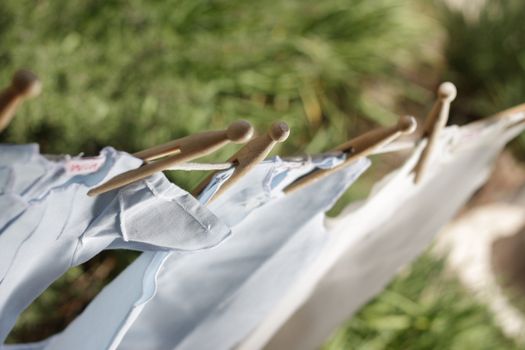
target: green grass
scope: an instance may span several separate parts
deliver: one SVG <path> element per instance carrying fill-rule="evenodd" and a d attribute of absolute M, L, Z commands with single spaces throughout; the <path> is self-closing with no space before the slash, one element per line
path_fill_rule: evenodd
<path fill-rule="evenodd" d="M 375 90 L 374 85 L 394 86 L 399 93 L 418 88 L 405 82 L 397 72 L 417 60 L 417 52 L 422 36 L 412 29 L 419 21 L 406 21 L 414 13 L 408 0 L 354 1 L 350 4 L 340 0 L 318 1 L 310 0 L 249 2 L 243 1 L 129 1 L 107 0 L 57 2 L 53 1 L 5 0 L 0 3 L 0 75 L 6 83 L 11 73 L 19 66 L 31 68 L 40 75 L 44 83 L 44 94 L 24 107 L 1 140 L 11 142 L 40 141 L 43 152 L 96 154 L 102 146 L 111 145 L 131 152 L 198 131 L 222 128 L 235 119 L 247 118 L 263 132 L 275 120 L 284 120 L 291 126 L 292 136 L 280 149 L 283 154 L 324 150 L 338 144 L 378 123 L 392 123 L 397 116 L 366 92 Z M 190 176 L 180 175 L 175 178 L 184 186 L 195 183 Z M 216 159 L 225 159 L 232 149 L 215 154 Z"/>
<path fill-rule="evenodd" d="M 335 333 L 324 349 L 329 350 L 351 349 L 370 350 L 397 349 L 415 349 L 419 350 L 450 349 L 458 350 L 469 349 L 491 350 L 500 349 L 520 349 L 517 345 L 504 337 L 496 326 L 490 314 L 486 308 L 476 303 L 454 278 L 445 273 L 442 262 L 426 254 L 419 258 L 411 267 L 392 282 L 386 290 L 367 305 L 339 331 Z"/>
<path fill-rule="evenodd" d="M 417 41 L 405 21 L 411 13 L 403 0 L 353 1 L 351 5 L 341 1 L 266 1 L 251 3 L 240 1 L 113 1 L 67 2 L 6 0 L 0 6 L 0 24 L 2 44 L 0 51 L 1 72 L 6 77 L 17 66 L 28 66 L 40 74 L 45 84 L 45 95 L 25 109 L 22 117 L 17 119 L 10 130 L 6 140 L 24 141 L 47 136 L 46 152 L 97 152 L 101 145 L 113 144 L 126 149 L 135 150 L 198 130 L 221 127 L 238 117 L 245 117 L 265 128 L 273 119 L 284 119 L 291 124 L 294 134 L 288 149 L 300 150 L 313 139 L 318 141 L 311 147 L 321 149 L 333 141 L 344 140 L 352 126 L 352 119 L 363 115 L 364 106 L 374 101 L 363 101 L 362 90 L 368 81 L 390 80 Z M 382 115 L 367 115 L 370 119 L 387 120 L 392 116 L 384 110 Z"/>

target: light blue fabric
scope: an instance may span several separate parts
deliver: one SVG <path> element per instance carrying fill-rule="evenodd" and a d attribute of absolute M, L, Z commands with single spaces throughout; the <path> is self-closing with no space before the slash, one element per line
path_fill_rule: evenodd
<path fill-rule="evenodd" d="M 134 263 L 105 288 L 76 320 L 62 333 L 52 338 L 46 349 L 62 349 L 66 348 L 85 349 L 113 349 L 118 345 L 128 329 L 150 300 L 157 300 L 158 296 L 153 294 L 161 288 L 163 292 L 161 298 L 169 296 L 171 291 L 157 285 L 157 273 L 165 275 L 163 283 L 167 283 L 165 271 L 170 271 L 169 277 L 182 288 L 187 279 L 185 268 L 195 262 L 200 267 L 199 261 L 209 252 L 201 252 L 185 256 L 175 253 L 156 253 L 157 257 L 152 265 L 152 257 L 147 253 L 142 254 Z M 343 160 L 342 156 L 336 157 L 330 156 L 313 159 L 300 159 L 286 162 L 277 157 L 262 163 L 257 166 L 221 196 L 212 202 L 211 206 L 218 208 L 215 213 L 224 213 L 224 221 L 234 228 L 247 217 L 254 214 L 256 209 L 282 195 L 280 190 L 295 179 L 317 167 L 325 168 L 334 166 Z M 216 175 L 200 196 L 200 201 L 204 203 L 208 201 L 226 179 L 233 173 L 231 169 Z M 179 314 L 178 310 L 170 310 L 170 320 L 187 316 Z M 223 245 L 237 239 L 234 237 L 215 249 L 220 249 Z M 181 267 L 171 270 L 171 265 L 178 265 L 180 261 Z M 110 309 L 113 317 L 104 317 Z M 166 262 L 170 262 L 170 267 L 163 266 Z M 113 303 L 115 299 L 120 299 L 118 304 Z M 134 286 L 135 291 L 126 291 Z M 87 336 L 96 333 L 97 337 Z M 127 304 L 119 302 L 126 299 Z M 149 339 L 155 335 L 146 335 Z"/>
<path fill-rule="evenodd" d="M 0 211 L 2 214 L 0 217 L 0 234 L 5 226 L 26 209 L 29 195 L 25 195 L 31 188 L 45 174 L 48 167 L 52 164 L 39 155 L 39 148 L 37 144 L 18 145 L 0 144 Z"/>
<path fill-rule="evenodd" d="M 271 200 L 284 195 L 281 190 L 298 178 L 310 172 L 315 169 L 329 169 L 341 163 L 345 157 L 341 155 L 328 156 L 320 155 L 322 156 L 289 158 L 284 160 L 277 156 L 263 162 L 253 169 L 245 176 L 239 180 L 234 189 L 228 191 L 213 201 L 208 207 L 220 217 L 222 221 L 232 227 L 234 226 L 256 209 L 266 204 Z M 214 186 L 212 181 L 207 190 Z"/>
<path fill-rule="evenodd" d="M 153 297 L 157 290 L 156 280 L 157 275 L 166 259 L 170 256 L 170 252 L 156 252 L 150 251 L 144 253 L 138 258 L 101 291 L 97 296 L 87 307 L 82 314 L 75 319 L 62 333 L 52 337 L 43 342 L 38 343 L 37 349 L 110 349 L 119 343 L 129 326 L 136 318 L 149 300 Z M 210 184 L 202 193 L 202 197 L 209 199 L 231 175 L 232 171 L 228 170 L 214 177 Z"/>
<path fill-rule="evenodd" d="M 278 190 L 312 169 L 310 165 L 279 161 L 263 180 L 263 191 L 257 195 L 246 189 L 227 196 L 243 203 L 245 208 L 259 207 L 258 211 L 253 211 L 234 227 L 232 237 L 215 249 L 199 255 L 175 256 L 167 260 L 158 276 L 158 292 L 145 308 L 124 337 L 118 349 L 173 349 L 185 342 L 187 337 L 193 338 L 195 330 L 210 318 L 221 317 L 235 297 L 244 291 L 244 284 L 271 260 L 274 255 L 291 240 L 297 239 L 302 248 L 299 254 L 289 255 L 293 266 L 286 275 L 279 274 L 285 268 L 279 265 L 273 271 L 274 277 L 291 281 L 302 266 L 318 252 L 326 238 L 310 232 L 299 238 L 294 238 L 301 228 L 329 208 L 338 197 L 369 165 L 369 161 L 364 159 L 351 166 L 319 181 L 314 185 L 285 196 Z M 204 341 L 197 348 L 227 349 L 221 345 L 233 342 L 254 327 L 258 321 L 286 289 L 286 283 L 274 286 L 272 278 L 260 279 L 260 284 L 250 287 L 254 303 L 262 307 L 253 314 L 251 308 L 240 310 L 245 315 L 251 315 L 240 324 L 231 321 L 228 315 L 217 323 L 228 323 L 228 332 L 223 332 L 224 338 L 217 337 L 208 343 Z M 215 200 L 208 206 L 220 217 L 235 217 L 231 211 L 236 206 L 227 206 Z M 275 293 L 267 296 L 257 293 L 276 287 Z M 264 206 L 257 198 L 273 197 Z M 199 333 L 196 338 L 207 339 L 208 333 Z M 280 184 L 269 197 L 268 189 Z M 234 316 L 238 310 L 232 309 Z M 288 177 L 280 175 L 288 173 Z"/>
<path fill-rule="evenodd" d="M 15 193 L 22 194 L 27 189 L 39 178 L 45 174 L 45 170 L 46 162 L 40 157 L 38 144 L 15 145 L 5 144 L 0 144 L 0 193 Z M 23 172 L 17 171 L 19 169 L 28 170 Z"/>
<path fill-rule="evenodd" d="M 42 291 L 71 267 L 86 261 L 103 249 L 120 248 L 144 250 L 174 249 L 182 251 L 193 251 L 213 247 L 229 235 L 230 231 L 219 219 L 186 192 L 169 182 L 161 173 L 139 182 L 97 197 L 86 196 L 88 189 L 124 171 L 138 167 L 142 160 L 106 147 L 100 154 L 104 161 L 97 170 L 88 174 L 69 173 L 60 167 L 39 177 L 38 184 L 33 184 L 29 190 L 32 194 L 25 210 L 6 226 L 0 236 L 0 342 L 4 340 L 19 315 Z"/>

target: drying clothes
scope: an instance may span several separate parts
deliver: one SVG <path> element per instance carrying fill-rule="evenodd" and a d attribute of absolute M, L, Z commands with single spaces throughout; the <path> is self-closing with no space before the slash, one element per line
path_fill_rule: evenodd
<path fill-rule="evenodd" d="M 156 285 L 149 281 L 155 281 L 157 273 L 165 260 L 170 254 L 166 252 L 146 251 L 112 281 L 109 286 L 105 287 L 78 317 L 61 333 L 38 343 L 17 345 L 16 349 L 26 350 L 34 349 L 109 349 L 120 342 L 127 328 L 126 324 L 135 319 L 147 302 L 156 292 Z M 116 285 L 122 287 L 117 290 L 110 285 Z M 11 349 L 10 345 L 0 349 Z"/>
<path fill-rule="evenodd" d="M 235 185 L 235 189 L 231 190 L 214 200 L 208 207 L 211 210 L 219 216 L 221 220 L 231 227 L 237 224 L 256 209 L 264 205 L 269 204 L 270 200 L 283 196 L 282 190 L 292 182 L 315 169 L 330 169 L 340 164 L 344 161 L 344 156 L 340 155 L 319 155 L 321 156 L 288 158 L 284 160 L 279 157 L 275 157 L 263 162 L 250 171 L 249 176 L 242 177 Z M 218 175 L 220 178 L 224 175 Z"/>
<path fill-rule="evenodd" d="M 286 196 L 279 190 L 308 171 L 300 171 L 295 162 L 283 162 L 277 165 L 270 176 L 265 176 L 262 183 L 267 190 L 255 193 L 249 190 L 237 191 L 230 196 L 246 207 L 259 207 L 232 228 L 232 237 L 215 249 L 201 254 L 168 259 L 158 277 L 158 292 L 146 306 L 138 319 L 131 327 L 118 348 L 126 350 L 135 349 L 172 349 L 177 348 L 208 349 L 226 349 L 246 336 L 284 292 L 301 268 L 311 260 L 323 245 L 327 238 L 309 229 L 310 223 L 321 221 L 324 217 L 323 212 L 330 208 L 339 195 L 370 165 L 368 159 L 363 159 L 310 186 Z M 232 207 L 239 212 L 235 206 L 225 206 L 218 200 L 211 203 L 209 207 L 220 217 L 230 217 Z M 269 263 L 281 249 L 287 250 L 286 259 L 275 264 Z M 260 199 L 270 196 L 277 198 L 261 206 Z M 287 249 L 287 244 L 293 241 L 293 249 Z M 250 173 L 246 177 L 249 182 Z"/>
<path fill-rule="evenodd" d="M 69 325 L 65 331 L 49 340 L 46 350 L 67 348 L 86 349 L 114 349 L 120 342 L 122 336 L 140 313 L 139 332 L 145 332 L 146 339 L 141 339 L 142 348 L 155 348 L 157 334 L 148 334 L 150 328 L 158 324 L 161 316 L 168 322 L 156 331 L 161 336 L 171 338 L 172 322 L 176 325 L 190 317 L 199 310 L 197 305 L 191 310 L 180 309 L 184 296 L 176 297 L 179 288 L 185 289 L 186 284 L 189 289 L 183 293 L 192 296 L 191 289 L 197 288 L 197 294 L 214 292 L 203 286 L 195 286 L 203 279 L 189 274 L 198 270 L 205 280 L 211 278 L 216 279 L 215 274 L 200 262 L 208 252 L 183 256 L 173 252 L 167 257 L 160 252 L 155 255 L 164 257 L 167 262 L 160 258 L 155 260 L 155 265 L 150 264 L 151 257 L 146 252 L 141 256 L 99 294 L 80 316 Z M 210 205 L 220 217 L 224 213 L 225 221 L 233 228 L 247 217 L 256 214 L 256 209 L 262 207 L 282 195 L 281 190 L 298 177 L 316 168 L 330 168 L 341 163 L 344 157 L 326 156 L 313 159 L 297 159 L 283 162 L 279 157 L 260 163 L 237 182 Z M 230 169 L 215 175 L 210 183 L 200 196 L 199 200 L 204 203 L 208 201 L 224 181 L 228 179 L 234 169 Z M 114 315 L 120 315 L 119 320 L 105 318 L 108 309 Z M 130 291 L 123 296 L 122 289 L 138 288 L 136 292 Z M 233 237 L 213 250 L 221 248 L 226 244 L 237 239 Z M 156 271 L 160 276 L 159 282 L 155 273 L 146 274 L 142 271 Z M 154 319 L 154 324 L 149 324 L 150 314 Z M 120 298 L 118 305 L 112 304 L 116 298 Z M 144 316 L 140 312 L 145 306 L 147 310 Z M 131 341 L 126 334 L 124 343 Z M 97 334 L 97 337 L 88 337 L 87 334 Z M 162 314 L 157 314 L 157 308 L 161 308 Z M 133 330 L 131 338 L 135 337 L 136 331 Z M 125 298 L 128 304 L 119 302 Z M 155 303 L 150 309 L 148 302 Z M 131 298 L 127 297 L 133 293 L 137 293 Z"/>
<path fill-rule="evenodd" d="M 496 119 L 459 128 L 451 126 L 441 134 L 436 150 L 432 156 L 428 172 L 421 183 L 414 185 L 412 171 L 424 145 L 420 145 L 401 169 L 388 176 L 376 187 L 371 196 L 358 207 L 353 207 L 328 224 L 328 234 L 331 238 L 324 251 L 310 269 L 304 271 L 300 280 L 289 290 L 288 294 L 258 328 L 240 345 L 238 349 L 316 349 L 325 341 L 332 331 L 383 289 L 400 268 L 409 263 L 428 246 L 439 229 L 449 222 L 470 197 L 488 178 L 493 162 L 506 143 L 522 131 L 525 124 L 513 124 L 525 118 L 521 113 L 504 119 Z"/>
<path fill-rule="evenodd" d="M 78 317 L 61 333 L 39 343 L 19 345 L 16 349 L 112 349 L 119 343 L 130 325 L 136 318 L 146 303 L 153 297 L 157 289 L 156 283 L 157 275 L 165 260 L 170 256 L 170 252 L 159 252 L 149 251 L 144 253 L 113 280 L 109 285 L 105 287 Z M 201 196 L 208 200 L 232 174 L 231 169 L 220 173 L 214 177 Z"/>
<path fill-rule="evenodd" d="M 140 250 L 176 249 L 182 251 L 193 251 L 213 247 L 229 235 L 230 231 L 218 218 L 186 192 L 170 183 L 161 173 L 139 182 L 97 197 L 86 196 L 88 189 L 124 171 L 138 167 L 142 160 L 106 147 L 99 157 L 86 159 L 77 158 L 69 159 L 62 168 L 51 174 L 43 174 L 29 190 L 35 194 L 27 203 L 26 209 L 14 220 L 7 225 L 0 236 L 0 340 L 4 340 L 18 316 L 42 291 L 71 267 L 85 262 L 102 250 L 121 248 Z"/>

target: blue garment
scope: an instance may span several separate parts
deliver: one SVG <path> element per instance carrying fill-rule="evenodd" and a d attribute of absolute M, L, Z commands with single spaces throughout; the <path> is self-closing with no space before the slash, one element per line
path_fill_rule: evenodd
<path fill-rule="evenodd" d="M 84 349 L 113 349 L 117 347 L 129 328 L 151 300 L 158 302 L 159 299 L 174 297 L 164 284 L 170 279 L 182 289 L 187 282 L 191 283 L 185 270 L 193 264 L 201 266 L 199 262 L 206 256 L 207 252 L 185 256 L 175 253 L 156 253 L 157 260 L 147 253 L 143 254 L 100 293 L 81 315 L 68 326 L 64 332 L 50 339 L 46 350 L 67 348 Z M 286 162 L 277 157 L 259 164 L 220 197 L 214 200 L 210 206 L 216 208 L 216 214 L 220 216 L 219 212 L 226 214 L 220 218 L 232 227 L 236 226 L 247 217 L 254 215 L 259 208 L 281 196 L 281 189 L 298 177 L 316 167 L 325 168 L 339 164 L 344 158 L 331 156 L 310 160 L 301 159 Z M 217 174 L 200 196 L 200 201 L 204 203 L 219 189 L 221 184 L 233 173 L 231 169 Z M 168 309 L 170 316 L 166 324 L 168 328 L 172 320 L 187 317 L 186 313 L 179 310 Z M 233 237 L 213 250 L 222 248 L 226 243 L 235 241 L 237 237 Z M 158 285 L 157 278 L 159 274 L 163 276 L 162 285 Z M 204 293 L 206 289 L 202 286 L 197 288 L 199 294 Z M 146 342 L 156 335 L 146 333 Z M 107 310 L 111 310 L 112 318 L 107 318 Z M 88 337 L 87 334 L 97 334 L 97 337 Z M 123 291 L 134 287 L 135 291 Z M 150 348 L 151 344 L 146 344 L 145 348 Z M 159 291 L 163 292 L 159 295 L 154 293 Z M 119 299 L 118 305 L 113 301 Z M 164 265 L 169 262 L 169 266 Z"/>
<path fill-rule="evenodd" d="M 150 251 L 145 252 L 112 281 L 109 285 L 105 287 L 78 317 L 61 333 L 37 344 L 39 349 L 110 349 L 119 344 L 130 325 L 140 313 L 148 301 L 155 295 L 157 288 L 156 282 L 158 274 L 167 258 L 172 254 L 168 252 L 159 252 Z M 228 170 L 214 177 L 210 184 L 202 193 L 202 197 L 209 199 L 231 175 L 232 171 Z"/>
<path fill-rule="evenodd" d="M 194 337 L 203 339 L 195 349 L 208 348 L 226 349 L 226 345 L 242 339 L 287 289 L 287 281 L 291 281 L 304 264 L 322 247 L 326 237 L 310 232 L 303 236 L 296 238 L 302 227 L 328 209 L 339 196 L 369 165 L 368 159 L 363 159 L 355 164 L 290 195 L 285 195 L 279 190 L 316 166 L 310 162 L 277 161 L 263 163 L 255 172 L 246 175 L 246 182 L 253 184 L 241 190 L 236 189 L 210 204 L 209 208 L 227 222 L 238 222 L 232 229 L 232 237 L 216 248 L 198 255 L 172 256 L 165 263 L 158 277 L 158 292 L 147 305 L 124 337 L 118 349 L 173 349 L 179 347 L 192 348 L 195 331 L 204 324 L 225 312 L 229 315 L 213 325 L 228 324 L 228 330 L 210 342 L 205 342 L 210 333 L 197 333 Z M 252 314 L 252 309 L 243 309 L 242 313 L 251 315 L 240 323 L 229 321 L 231 315 L 234 321 L 238 311 L 235 307 L 235 296 L 244 294 L 246 283 L 264 267 L 290 240 L 297 240 L 302 247 L 300 254 L 289 255 L 291 268 L 286 275 L 279 274 L 279 265 L 272 276 L 284 283 L 274 285 L 272 278 L 261 279 L 260 283 L 247 289 L 255 298 L 252 302 L 262 307 Z M 259 208 L 245 216 L 239 208 Z M 275 286 L 275 293 L 266 296 L 259 293 Z M 261 198 L 273 198 L 263 204 Z M 184 344 L 187 338 L 191 338 L 189 345 Z M 225 205 L 230 198 L 233 203 Z M 258 187 L 261 191 L 251 191 Z"/>
<path fill-rule="evenodd" d="M 0 144 L 0 193 L 14 193 L 21 194 L 26 190 L 30 188 L 35 181 L 45 174 L 46 161 L 39 155 L 39 148 L 37 144 L 18 145 Z M 17 171 L 19 169 L 23 169 L 23 172 Z"/>
<path fill-rule="evenodd" d="M 166 250 L 193 251 L 213 247 L 229 235 L 230 229 L 189 194 L 171 183 L 160 173 L 144 180 L 97 197 L 86 196 L 89 188 L 101 183 L 119 173 L 139 166 L 142 160 L 106 147 L 96 161 L 103 160 L 91 171 L 81 167 L 67 168 L 72 163 L 50 162 L 52 171 L 44 173 L 25 193 L 33 193 L 25 199 L 27 207 L 13 220 L 8 223 L 0 235 L 0 341 L 4 340 L 14 324 L 18 315 L 42 292 L 55 280 L 71 267 L 83 263 L 104 249 L 124 248 L 138 250 Z M 77 167 L 80 159 L 73 159 Z"/>
<path fill-rule="evenodd" d="M 329 236 L 319 228 L 323 223 L 326 211 L 330 209 L 340 196 L 368 167 L 370 163 L 367 159 L 362 159 L 312 185 L 278 200 L 271 205 L 261 208 L 256 217 L 250 218 L 237 228 L 247 239 L 243 242 L 238 242 L 232 259 L 209 263 L 226 272 L 221 276 L 222 284 L 237 283 L 236 289 L 230 288 L 183 339 L 170 349 L 232 349 L 254 329 L 270 312 L 286 293 L 303 271 L 315 260 L 329 240 Z M 221 251 L 225 257 L 229 252 Z M 250 243 L 248 236 L 252 238 Z M 235 228 L 233 234 L 237 233 Z"/>

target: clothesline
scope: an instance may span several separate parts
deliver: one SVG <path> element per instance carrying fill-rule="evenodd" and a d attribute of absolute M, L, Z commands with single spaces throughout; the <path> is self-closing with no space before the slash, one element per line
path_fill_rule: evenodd
<path fill-rule="evenodd" d="M 226 162 L 222 163 L 204 163 L 189 162 L 177 164 L 166 169 L 166 170 L 177 171 L 209 171 L 224 170 L 229 169 L 235 166 L 231 163 Z M 414 141 L 396 141 L 375 150 L 370 155 L 376 155 L 396 152 L 413 149 L 417 143 Z M 335 151 L 334 154 L 338 154 Z"/>

